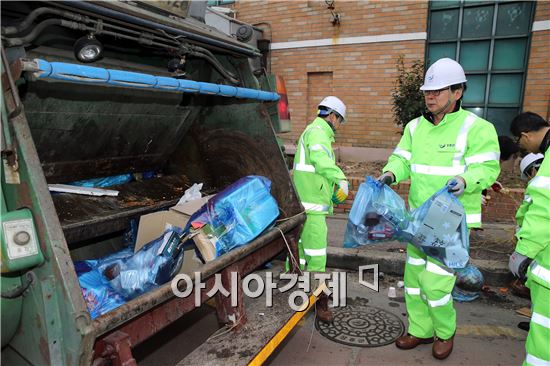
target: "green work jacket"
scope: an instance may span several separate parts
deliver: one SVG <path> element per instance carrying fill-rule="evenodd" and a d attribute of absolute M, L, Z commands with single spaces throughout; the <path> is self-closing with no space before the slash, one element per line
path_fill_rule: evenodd
<path fill-rule="evenodd" d="M 402 138 L 390 157 L 383 171 L 390 171 L 395 174 L 396 183 L 410 178 L 409 204 L 412 209 L 416 208 L 422 204 L 437 191 L 443 187 L 449 179 L 455 176 L 461 176 L 466 182 L 465 192 L 459 199 L 465 208 L 467 227 L 481 227 L 481 191 L 493 185 L 500 172 L 499 158 L 500 153 L 496 131 L 492 124 L 468 111 L 459 108 L 455 112 L 446 114 L 441 122 L 436 126 L 423 116 L 416 118 L 407 124 Z"/>
<path fill-rule="evenodd" d="M 341 169 L 336 165 L 334 152 L 331 145 L 334 141 L 334 133 L 329 124 L 323 118 L 317 118 L 308 125 L 300 137 L 295 154 L 293 172 L 293 180 L 300 200 L 305 209 L 307 214 L 328 214 L 333 212 L 333 208 L 332 197 L 335 184 L 346 178 Z"/>
<path fill-rule="evenodd" d="M 530 267 L 528 275 L 530 279 L 550 289 L 550 166 L 549 149 L 545 153 L 545 157 L 539 169 L 537 174 L 529 183 L 526 189 L 524 202 L 516 214 L 516 219 L 519 229 L 516 235 L 517 240 L 516 251 L 534 260 Z"/>

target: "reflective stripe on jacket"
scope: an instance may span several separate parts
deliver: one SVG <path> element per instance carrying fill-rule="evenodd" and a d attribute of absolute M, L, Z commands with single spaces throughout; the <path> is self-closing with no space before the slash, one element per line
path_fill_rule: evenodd
<path fill-rule="evenodd" d="M 529 202 L 524 201 L 521 208 L 516 215 L 516 220 L 520 228 L 516 234 L 517 240 L 516 251 L 534 260 L 530 267 L 528 276 L 532 280 L 550 289 L 550 164 L 549 151 L 546 151 L 545 156 L 536 176 L 530 181 L 526 189 L 525 196 L 529 198 Z"/>
<path fill-rule="evenodd" d="M 294 166 L 293 179 L 299 198 L 307 213 L 327 214 L 332 213 L 333 206 L 332 201 L 332 197 L 335 184 L 341 180 L 346 180 L 345 176 L 341 169 L 335 164 L 335 156 L 332 147 L 332 142 L 334 142 L 334 133 L 328 123 L 323 118 L 316 118 L 313 122 L 308 125 L 300 137 L 296 151 L 294 161 Z"/>
<path fill-rule="evenodd" d="M 393 172 L 396 178 L 396 183 L 410 178 L 411 182 L 409 197 L 409 203 L 412 209 L 419 206 L 438 190 L 444 186 L 449 179 L 457 175 L 463 177 L 466 183 L 465 193 L 459 199 L 464 205 L 468 227 L 481 227 L 481 191 L 489 187 L 494 183 L 500 172 L 499 158 L 500 154 L 497 135 L 494 126 L 490 123 L 474 114 L 460 108 L 455 112 L 447 114 L 437 126 L 422 116 L 409 122 L 399 143 L 393 152 L 383 170 Z"/>

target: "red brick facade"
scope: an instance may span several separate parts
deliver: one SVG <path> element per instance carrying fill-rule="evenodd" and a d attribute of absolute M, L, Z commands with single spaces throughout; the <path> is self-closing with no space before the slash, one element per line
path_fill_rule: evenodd
<path fill-rule="evenodd" d="M 532 111 L 544 117 L 547 121 L 550 120 L 550 77 L 549 73 L 550 57 L 550 30 L 533 32 L 531 44 L 524 99 L 523 107 L 525 111 Z M 536 9 L 534 21 L 550 21 L 550 1 L 538 1 L 536 5 Z"/>
<path fill-rule="evenodd" d="M 386 35 L 415 34 L 427 32 L 428 1 L 335 1 L 335 11 L 341 15 L 341 25 L 334 26 L 330 23 L 331 13 L 324 1 L 237 1 L 234 6 L 238 19 L 253 24 L 265 30 L 266 37 L 271 38 L 272 44 L 295 41 L 329 40 L 331 44 L 314 47 L 303 47 L 271 50 L 271 72 L 282 75 L 286 79 L 292 123 L 292 132 L 281 136 L 287 143 L 294 143 L 305 126 L 313 118 L 317 104 L 328 92 L 338 96 L 348 105 L 348 123 L 339 132 L 337 144 L 343 146 L 392 148 L 398 143 L 400 129 L 395 125 L 392 109 L 391 91 L 396 77 L 396 58 L 403 53 L 407 62 L 417 59 L 424 59 L 425 43 L 423 39 L 375 42 L 341 45 L 333 45 L 349 37 L 368 37 Z M 550 77 L 548 73 L 548 61 L 550 57 L 550 30 L 533 32 L 524 98 L 524 110 L 530 110 L 550 119 Z M 550 1 L 540 1 L 536 3 L 535 22 L 550 20 Z"/>
<path fill-rule="evenodd" d="M 281 136 L 287 143 L 294 144 L 307 123 L 314 117 L 316 105 L 324 96 L 331 94 L 339 96 L 348 105 L 348 122 L 338 133 L 337 146 L 392 148 L 399 142 L 400 130 L 394 122 L 391 94 L 397 74 L 396 61 L 399 55 L 404 55 L 407 64 L 417 59 L 424 60 L 426 36 L 408 40 L 399 39 L 400 35 L 417 35 L 427 32 L 428 1 L 335 1 L 335 9 L 341 16 L 341 24 L 333 27 L 330 22 L 331 14 L 324 1 L 237 1 L 234 7 L 238 19 L 265 29 L 265 36 L 272 40 L 271 65 L 272 72 L 283 76 L 286 81 L 292 121 L 292 132 Z M 550 120 L 550 30 L 539 30 L 532 33 L 524 97 L 523 110 L 535 112 Z M 488 222 L 502 221 L 514 223 L 515 212 L 523 197 L 523 189 L 515 189 L 508 196 L 491 192 L 492 199 L 483 211 L 483 221 Z M 550 21 L 550 1 L 537 1 L 534 20 L 538 24 Z M 352 193 L 346 203 L 335 208 L 335 212 L 347 212 L 351 207 L 356 190 L 363 178 L 351 178 Z M 347 37 L 367 37 L 369 41 L 344 45 L 338 44 Z M 311 41 L 305 46 L 277 49 L 277 45 L 298 41 Z M 396 187 L 397 192 L 406 199 L 409 183 L 402 183 Z M 368 37 L 385 35 L 396 37 L 393 41 L 378 42 Z M 311 46 L 313 41 L 325 42 L 321 45 Z M 543 23 L 543 29 L 549 27 Z"/>
<path fill-rule="evenodd" d="M 394 147 L 400 139 L 399 128 L 395 125 L 392 114 L 391 93 L 396 75 L 396 58 L 403 53 L 407 62 L 416 59 L 423 59 L 425 43 L 422 39 L 413 41 L 371 43 L 273 50 L 271 56 L 272 72 L 284 76 L 286 83 L 292 121 L 292 132 L 281 136 L 286 142 L 295 143 L 306 124 L 314 117 L 317 103 L 329 93 L 339 96 L 348 106 L 348 122 L 339 132 L 338 145 L 345 146 L 378 147 Z M 331 39 L 335 41 L 345 37 L 370 36 L 416 32 L 425 32 L 427 21 L 427 3 L 407 2 L 337 1 L 335 10 L 342 15 L 341 26 L 333 26 L 329 21 L 331 15 L 324 1 L 238 1 L 235 7 L 238 19 L 253 24 L 269 22 L 270 28 L 260 25 L 267 33 L 271 32 L 272 43 L 318 39 Z"/>

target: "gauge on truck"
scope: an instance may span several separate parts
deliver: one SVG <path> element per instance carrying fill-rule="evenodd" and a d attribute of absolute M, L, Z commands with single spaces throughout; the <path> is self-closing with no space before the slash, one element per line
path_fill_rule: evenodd
<path fill-rule="evenodd" d="M 2 224 L 0 228 L 1 232 L 2 273 L 17 271 L 26 269 L 40 264 L 45 260 L 38 244 L 37 236 L 31 212 L 28 208 L 2 213 L 1 218 Z"/>

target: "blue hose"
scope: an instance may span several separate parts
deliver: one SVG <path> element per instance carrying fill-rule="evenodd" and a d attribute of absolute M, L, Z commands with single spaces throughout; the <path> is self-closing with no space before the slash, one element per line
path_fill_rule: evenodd
<path fill-rule="evenodd" d="M 120 70 L 107 69 L 83 65 L 59 62 L 49 62 L 38 58 L 39 71 L 33 74 L 39 78 L 47 78 L 71 82 L 111 85 L 148 89 L 156 89 L 189 93 L 196 93 L 265 101 L 276 101 L 280 98 L 277 93 L 247 88 L 236 87 L 218 84 L 178 79 L 167 77 Z"/>

